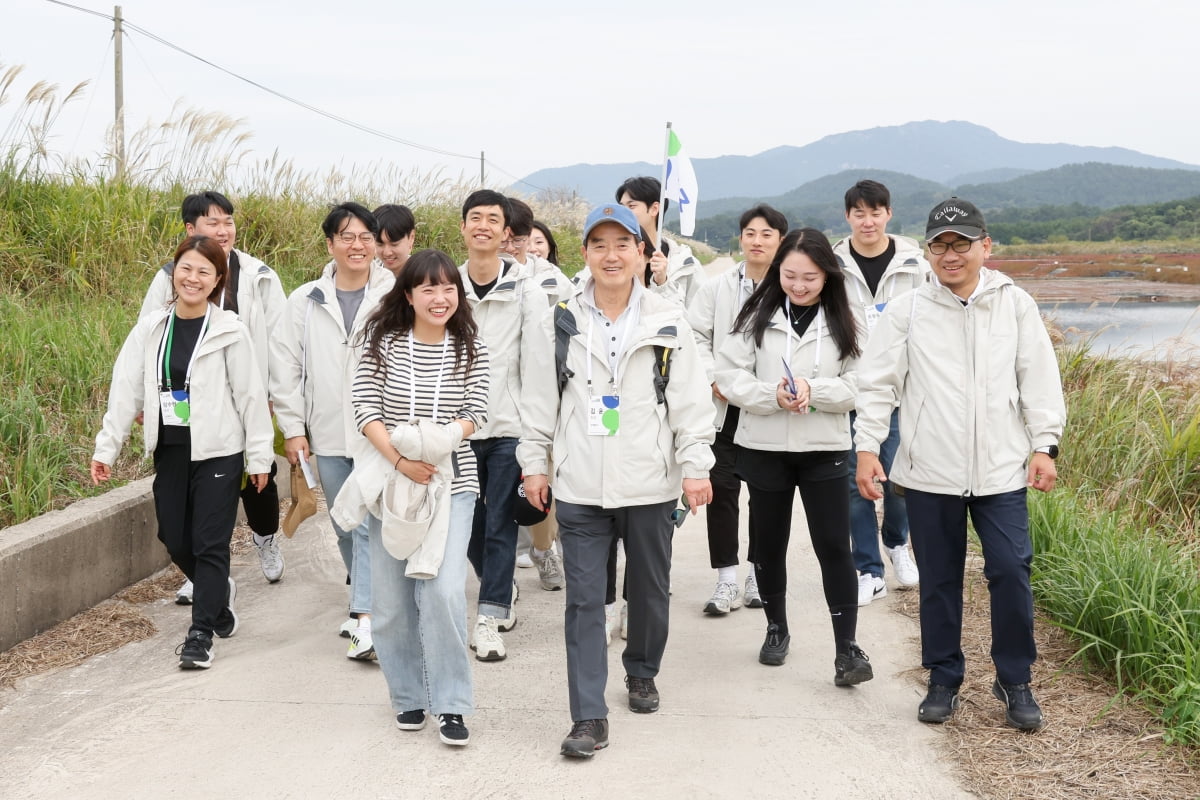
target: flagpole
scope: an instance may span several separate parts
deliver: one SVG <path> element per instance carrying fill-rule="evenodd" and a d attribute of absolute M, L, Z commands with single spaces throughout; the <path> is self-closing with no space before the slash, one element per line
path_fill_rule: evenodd
<path fill-rule="evenodd" d="M 662 161 L 662 176 L 660 187 L 659 213 L 656 227 L 655 252 L 659 252 L 661 248 L 662 231 L 665 224 L 665 216 L 667 185 L 667 171 L 672 123 L 668 121 L 666 125 L 666 133 L 664 143 L 664 153 Z"/>

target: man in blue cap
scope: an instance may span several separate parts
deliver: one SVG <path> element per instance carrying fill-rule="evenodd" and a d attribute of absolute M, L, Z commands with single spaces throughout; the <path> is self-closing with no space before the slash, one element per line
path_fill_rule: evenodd
<path fill-rule="evenodd" d="M 711 500 L 710 470 L 714 432 L 710 392 L 692 332 L 681 306 L 647 291 L 639 279 L 646 269 L 638 221 L 629 208 L 613 203 L 592 210 L 584 224 L 582 253 L 590 272 L 579 294 L 558 306 L 543 319 L 543 336 L 525 338 L 527 360 L 556 367 L 537 371 L 525 388 L 525 428 L 517 453 L 525 478 L 526 495 L 535 506 L 545 506 L 550 452 L 554 452 L 554 494 L 566 575 L 565 633 L 572 729 L 560 749 L 563 756 L 585 758 L 608 745 L 607 707 L 604 698 L 607 670 L 604 605 L 608 551 L 614 537 L 625 538 L 629 619 L 627 643 L 622 656 L 631 710 L 642 714 L 659 710 L 659 694 L 655 684 L 667 638 L 672 524 L 680 491 L 693 511 Z"/>

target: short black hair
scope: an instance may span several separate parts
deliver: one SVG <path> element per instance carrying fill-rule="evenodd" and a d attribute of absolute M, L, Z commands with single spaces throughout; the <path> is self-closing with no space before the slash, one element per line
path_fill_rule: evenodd
<path fill-rule="evenodd" d="M 845 210 L 847 214 L 861 204 L 866 208 L 878 208 L 891 209 L 890 193 L 886 186 L 879 182 L 868 179 L 858 181 L 858 182 L 846 191 L 844 199 L 845 203 Z"/>
<path fill-rule="evenodd" d="M 530 207 L 524 201 L 514 198 L 508 198 L 511 211 L 508 226 L 513 236 L 527 236 L 532 232 L 533 213 Z"/>
<path fill-rule="evenodd" d="M 223 194 L 213 191 L 206 191 L 201 193 L 188 195 L 183 201 L 181 207 L 181 213 L 182 221 L 186 224 L 194 224 L 200 218 L 207 215 L 208 209 L 215 205 L 225 213 L 230 215 L 234 214 L 234 206 Z"/>
<path fill-rule="evenodd" d="M 669 206 L 669 199 L 661 197 L 661 184 L 658 179 L 647 176 L 639 176 L 626 179 L 617 189 L 615 195 L 615 199 L 619 204 L 624 194 L 628 193 L 632 199 L 639 201 L 645 204 L 648 208 L 655 203 L 662 201 L 659 217 L 660 220 Z"/>
<path fill-rule="evenodd" d="M 462 208 L 462 218 L 465 223 L 469 211 L 474 208 L 482 206 L 497 206 L 501 208 L 505 227 L 509 227 L 512 216 L 512 208 L 509 199 L 502 194 L 493 190 L 482 189 L 471 193 L 466 199 Z"/>
<path fill-rule="evenodd" d="M 765 203 L 760 203 L 742 214 L 739 221 L 739 231 L 744 230 L 754 218 L 762 217 L 769 226 L 779 232 L 781 237 L 788 232 L 788 221 L 782 213 Z"/>
<path fill-rule="evenodd" d="M 384 204 L 374 209 L 373 214 L 379 226 L 379 237 L 386 233 L 391 242 L 396 242 L 410 235 L 415 229 L 415 219 L 413 213 L 407 206 L 398 204 Z"/>
<path fill-rule="evenodd" d="M 378 238 L 380 229 L 378 222 L 373 214 L 366 207 L 354 202 L 344 202 L 333 207 L 327 215 L 322 224 L 322 230 L 326 238 L 330 240 L 343 228 L 345 223 L 350 217 L 354 217 L 362 221 L 367 230 Z"/>

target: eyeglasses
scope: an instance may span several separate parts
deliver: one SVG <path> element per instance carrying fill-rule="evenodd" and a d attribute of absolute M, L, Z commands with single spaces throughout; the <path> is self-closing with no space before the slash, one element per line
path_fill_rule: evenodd
<path fill-rule="evenodd" d="M 354 243 L 356 239 L 364 245 L 372 244 L 376 242 L 376 238 L 374 234 L 369 232 L 364 232 L 356 234 L 351 232 L 342 232 L 335 235 L 337 239 L 344 244 L 349 245 Z"/>
<path fill-rule="evenodd" d="M 972 240 L 960 238 L 948 243 L 943 241 L 935 241 L 927 242 L 927 246 L 931 254 L 938 255 L 943 255 L 950 249 L 959 254 L 968 252 L 975 243 L 976 240 Z"/>
<path fill-rule="evenodd" d="M 529 240 L 528 237 L 522 236 L 520 237 L 514 237 L 507 239 L 502 243 L 507 246 L 520 247 L 526 245 Z"/>

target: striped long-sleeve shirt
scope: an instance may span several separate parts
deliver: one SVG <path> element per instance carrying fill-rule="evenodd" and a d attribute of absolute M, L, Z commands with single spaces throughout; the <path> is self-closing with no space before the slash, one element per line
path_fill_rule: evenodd
<path fill-rule="evenodd" d="M 486 422 L 489 384 L 489 356 L 484 342 L 476 339 L 477 357 L 469 369 L 455 368 L 455 338 L 450 334 L 448 345 L 411 342 L 408 334 L 389 333 L 383 337 L 380 347 L 382 357 L 379 361 L 365 353 L 355 375 L 352 394 L 356 425 L 360 432 L 371 421 L 382 420 L 389 433 L 397 426 L 415 419 L 430 419 L 442 424 L 458 418 L 470 420 L 478 430 Z M 476 459 L 468 441 L 464 439 L 453 454 L 455 472 L 451 492 L 479 491 Z"/>

